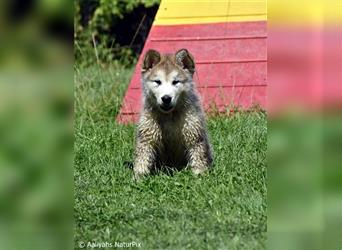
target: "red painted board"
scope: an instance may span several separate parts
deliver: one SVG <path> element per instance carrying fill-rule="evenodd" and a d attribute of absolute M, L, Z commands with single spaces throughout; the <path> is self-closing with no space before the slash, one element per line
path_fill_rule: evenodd
<path fill-rule="evenodd" d="M 266 60 L 266 38 L 252 38 L 254 39 L 214 40 L 181 41 L 155 42 L 151 42 L 145 45 L 147 49 L 152 48 L 158 48 L 160 52 L 165 53 L 175 52 L 181 48 L 189 48 L 190 53 L 196 58 L 197 64 L 213 62 L 232 62 L 258 60 Z"/>
<path fill-rule="evenodd" d="M 199 88 L 198 91 L 200 94 L 205 110 L 208 111 L 213 107 L 218 107 L 220 112 L 227 108 L 236 107 L 240 107 L 246 109 L 256 105 L 266 106 L 266 86 L 254 86 L 252 87 L 234 87 L 212 88 Z"/>
<path fill-rule="evenodd" d="M 215 64 L 216 63 L 208 64 L 196 64 L 196 72 L 194 76 L 194 81 L 198 87 L 210 87 L 233 86 L 243 86 L 266 85 L 267 74 L 266 70 L 267 62 L 256 62 L 252 63 L 241 62 L 237 63 Z M 140 71 L 136 71 L 133 76 L 131 83 L 130 88 L 140 88 L 141 86 L 140 80 L 141 76 Z"/>
<path fill-rule="evenodd" d="M 167 40 L 167 38 L 177 38 L 184 39 L 189 37 L 197 39 L 197 37 L 201 38 L 206 37 L 212 39 L 216 37 L 232 37 L 230 38 L 239 37 L 267 37 L 267 25 L 266 21 L 259 21 L 257 22 L 247 22 L 215 23 L 195 25 L 190 24 L 186 25 L 180 25 L 158 26 L 153 26 L 151 30 L 151 35 L 150 39 L 162 39 Z"/>
<path fill-rule="evenodd" d="M 122 113 L 117 116 L 117 121 L 120 123 L 124 124 L 135 123 L 137 122 L 139 118 L 139 114 L 138 113 L 134 114 L 122 114 Z"/>
<path fill-rule="evenodd" d="M 231 87 L 209 88 L 197 88 L 198 93 L 200 94 L 201 100 L 204 106 L 205 110 L 209 110 L 212 107 L 223 107 L 240 106 L 243 108 L 247 108 L 257 104 L 264 106 L 266 105 L 266 86 L 254 86 L 252 87 Z M 139 113 L 141 105 L 141 89 L 130 89 L 125 97 L 124 101 L 124 105 L 122 106 L 121 113 L 126 114 Z"/>
<path fill-rule="evenodd" d="M 249 108 L 256 105 L 266 106 L 266 92 L 267 90 L 265 86 L 255 86 L 253 87 L 240 87 L 232 88 L 234 87 L 214 88 L 199 88 L 198 92 L 201 98 L 201 101 L 204 107 L 205 111 L 216 110 L 222 112 L 229 110 L 234 107 L 240 106 L 242 108 Z M 141 89 L 131 89 L 119 116 L 117 118 L 119 122 L 123 123 L 136 122 L 139 116 L 139 112 L 141 105 L 140 101 L 138 102 L 135 100 L 141 100 Z"/>

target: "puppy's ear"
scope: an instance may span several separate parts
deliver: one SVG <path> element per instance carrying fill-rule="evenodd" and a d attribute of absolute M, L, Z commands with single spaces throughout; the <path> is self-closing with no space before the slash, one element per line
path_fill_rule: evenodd
<path fill-rule="evenodd" d="M 192 74 L 194 74 L 195 70 L 195 65 L 193 56 L 189 53 L 187 49 L 182 49 L 178 51 L 177 51 L 175 55 L 176 60 L 177 64 L 179 64 L 182 68 L 187 70 Z"/>
<path fill-rule="evenodd" d="M 142 73 L 143 73 L 152 68 L 161 61 L 161 56 L 159 52 L 155 50 L 151 49 L 147 51 L 144 58 L 142 68 Z"/>

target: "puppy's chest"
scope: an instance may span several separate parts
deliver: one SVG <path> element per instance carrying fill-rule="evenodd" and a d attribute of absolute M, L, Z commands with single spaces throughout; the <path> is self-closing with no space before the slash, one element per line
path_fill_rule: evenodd
<path fill-rule="evenodd" d="M 163 163 L 169 165 L 169 164 L 174 165 L 182 165 L 186 164 L 186 156 L 187 154 L 182 131 L 182 125 L 177 123 L 167 122 L 162 125 L 162 146 L 160 149 L 160 158 Z"/>
<path fill-rule="evenodd" d="M 170 121 L 168 121 L 161 125 L 162 129 L 162 135 L 164 144 L 167 145 L 177 146 L 183 145 L 184 140 L 182 131 L 183 125 L 179 123 Z"/>
<path fill-rule="evenodd" d="M 184 140 L 184 136 L 183 132 L 184 122 L 183 122 L 179 120 L 173 121 L 175 120 L 171 120 L 163 123 L 162 128 L 162 141 L 164 152 L 165 153 L 173 156 L 174 157 L 179 158 L 184 156 L 186 150 Z"/>

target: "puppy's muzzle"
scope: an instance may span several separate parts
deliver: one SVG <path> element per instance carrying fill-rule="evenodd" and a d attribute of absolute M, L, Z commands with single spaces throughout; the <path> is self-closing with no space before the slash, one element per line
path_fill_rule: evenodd
<path fill-rule="evenodd" d="M 172 97 L 168 95 L 165 95 L 161 97 L 162 103 L 160 106 L 161 109 L 166 112 L 171 111 L 173 108 L 172 103 L 171 105 Z"/>

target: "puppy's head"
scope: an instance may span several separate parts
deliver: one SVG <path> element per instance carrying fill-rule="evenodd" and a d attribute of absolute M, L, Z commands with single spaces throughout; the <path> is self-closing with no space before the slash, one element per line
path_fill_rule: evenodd
<path fill-rule="evenodd" d="M 149 50 L 145 55 L 142 67 L 142 74 L 143 84 L 146 100 L 152 105 L 158 108 L 162 113 L 170 113 L 177 108 L 187 94 L 193 88 L 192 78 L 195 71 L 195 64 L 192 56 L 186 49 L 182 49 L 173 54 L 161 54 L 155 50 Z"/>

